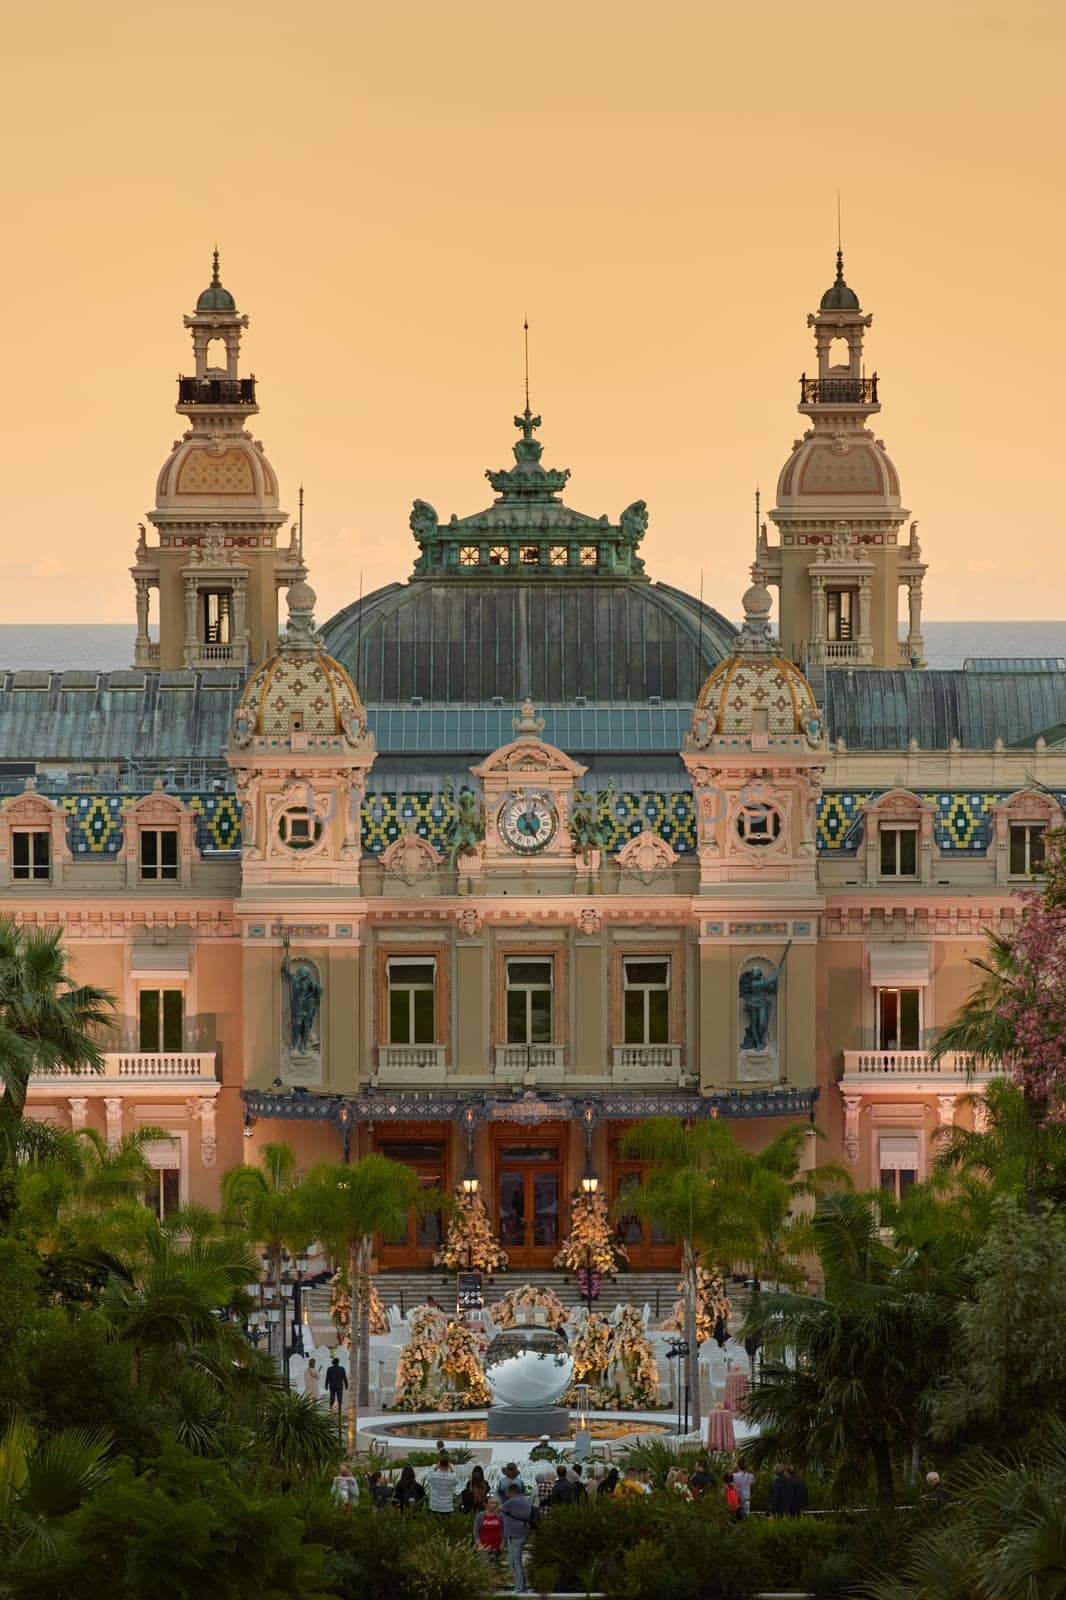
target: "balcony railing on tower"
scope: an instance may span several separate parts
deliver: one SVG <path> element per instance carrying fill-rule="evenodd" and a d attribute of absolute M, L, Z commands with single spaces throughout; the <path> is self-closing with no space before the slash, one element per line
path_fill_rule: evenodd
<path fill-rule="evenodd" d="M 252 406 L 256 405 L 254 376 L 240 379 L 218 378 L 201 378 L 180 376 L 178 380 L 179 388 L 179 404 Z"/>
<path fill-rule="evenodd" d="M 859 405 L 876 405 L 878 401 L 878 377 L 876 373 L 870 378 L 840 378 L 810 379 L 804 373 L 801 377 L 801 405 L 836 404 Z"/>

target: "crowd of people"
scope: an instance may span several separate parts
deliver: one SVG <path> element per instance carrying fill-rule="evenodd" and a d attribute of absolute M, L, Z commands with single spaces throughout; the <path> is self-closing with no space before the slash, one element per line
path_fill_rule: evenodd
<path fill-rule="evenodd" d="M 456 1470 L 441 1440 L 437 1461 L 420 1483 L 411 1464 L 403 1466 L 395 1483 L 387 1483 L 379 1470 L 368 1473 L 365 1491 L 374 1507 L 392 1506 L 402 1513 L 422 1508 L 429 1516 L 450 1517 L 458 1513 L 473 1517 L 472 1535 L 475 1546 L 497 1567 L 506 1556 L 515 1593 L 527 1592 L 524 1559 L 525 1545 L 542 1517 L 589 1494 L 624 1497 L 653 1494 L 650 1469 L 635 1466 L 619 1467 L 600 1462 L 560 1462 L 538 1468 L 527 1485 L 516 1462 L 507 1463 L 496 1475 L 475 1464 L 465 1483 Z M 680 1465 L 669 1470 L 665 1489 L 688 1500 L 719 1498 L 728 1516 L 739 1520 L 752 1514 L 753 1473 L 741 1465 L 724 1472 L 720 1485 L 707 1458 L 700 1458 L 692 1470 Z M 807 1486 L 792 1467 L 777 1466 L 769 1489 L 766 1510 L 770 1516 L 800 1516 L 808 1504 Z M 347 1463 L 339 1469 L 332 1486 L 335 1499 L 346 1508 L 360 1499 L 360 1481 Z"/>

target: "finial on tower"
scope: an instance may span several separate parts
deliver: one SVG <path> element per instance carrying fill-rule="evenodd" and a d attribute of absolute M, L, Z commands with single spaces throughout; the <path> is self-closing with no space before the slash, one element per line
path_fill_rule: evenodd
<path fill-rule="evenodd" d="M 529 357 L 529 328 L 528 315 L 526 315 L 523 322 L 524 338 L 525 398 L 525 405 L 527 417 L 530 413 Z"/>
<path fill-rule="evenodd" d="M 212 280 L 211 278 L 212 287 L 216 287 L 220 285 L 220 274 L 219 276 L 220 256 L 218 247 L 216 243 L 213 252 L 213 257 Z"/>

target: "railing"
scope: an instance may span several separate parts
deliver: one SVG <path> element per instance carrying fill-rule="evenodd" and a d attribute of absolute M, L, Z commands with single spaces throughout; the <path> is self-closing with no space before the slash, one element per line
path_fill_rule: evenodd
<path fill-rule="evenodd" d="M 680 1075 L 681 1046 L 677 1045 L 628 1044 L 613 1047 L 613 1061 L 612 1076 L 617 1083 L 677 1083 Z"/>
<path fill-rule="evenodd" d="M 158 662 L 160 658 L 160 644 L 150 640 L 147 644 L 135 643 L 135 652 L 137 665 L 150 662 Z"/>
<path fill-rule="evenodd" d="M 538 1081 L 562 1080 L 564 1073 L 564 1051 L 561 1045 L 538 1044 L 534 1045 L 501 1045 L 495 1047 L 495 1077 L 513 1081 L 531 1072 Z"/>
<path fill-rule="evenodd" d="M 876 373 L 870 378 L 842 378 L 808 379 L 805 374 L 801 376 L 801 405 L 834 404 L 862 405 L 878 403 L 878 377 Z"/>
<path fill-rule="evenodd" d="M 228 379 L 212 378 L 200 379 L 182 376 L 178 378 L 179 392 L 179 404 L 255 406 L 256 402 L 255 393 L 255 378 Z"/>
<path fill-rule="evenodd" d="M 820 665 L 828 663 L 859 662 L 861 658 L 859 642 L 854 640 L 845 641 L 820 639 L 810 639 L 805 641 L 806 660 L 811 664 Z"/>
<path fill-rule="evenodd" d="M 912 1079 L 934 1077 L 940 1079 L 986 1078 L 991 1075 L 980 1057 L 972 1053 L 960 1052 L 948 1052 L 937 1061 L 932 1060 L 929 1050 L 917 1049 L 894 1049 L 890 1050 L 844 1051 L 844 1078 L 883 1079 Z"/>
<path fill-rule="evenodd" d="M 445 1047 L 441 1045 L 386 1045 L 378 1048 L 379 1077 L 388 1083 L 444 1083 L 446 1074 L 445 1063 Z"/>
<path fill-rule="evenodd" d="M 232 662 L 236 657 L 236 646 L 230 643 L 199 643 L 196 654 L 199 661 L 208 662 Z"/>
<path fill-rule="evenodd" d="M 118 1083 L 185 1083 L 217 1078 L 215 1052 L 131 1052 L 104 1053 L 102 1074 L 86 1070 L 80 1073 L 34 1073 L 32 1085 L 42 1091 L 52 1086 L 91 1085 L 108 1085 Z"/>

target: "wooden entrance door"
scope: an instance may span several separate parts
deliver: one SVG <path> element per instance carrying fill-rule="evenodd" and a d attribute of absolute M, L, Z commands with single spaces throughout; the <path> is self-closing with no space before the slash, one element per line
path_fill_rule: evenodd
<path fill-rule="evenodd" d="M 680 1269 L 680 1249 L 651 1224 L 634 1215 L 626 1216 L 622 1211 L 618 1225 L 619 1237 L 626 1247 L 630 1270 L 653 1271 Z M 639 1162 L 615 1160 L 612 1165 L 612 1203 L 617 1204 L 640 1183 L 642 1168 Z"/>
<path fill-rule="evenodd" d="M 565 1181 L 563 1129 L 553 1124 L 547 1130 L 497 1129 L 494 1152 L 494 1191 L 496 1207 L 496 1224 L 501 1244 L 508 1254 L 510 1268 L 550 1268 L 564 1236 Z"/>
<path fill-rule="evenodd" d="M 403 1230 L 394 1238 L 380 1241 L 378 1256 L 380 1266 L 386 1268 L 424 1268 L 430 1265 L 432 1256 L 443 1240 L 445 1224 L 440 1212 L 419 1213 L 412 1211 Z M 422 1189 L 436 1189 L 446 1193 L 448 1183 L 447 1142 L 442 1138 L 409 1138 L 395 1139 L 382 1138 L 375 1145 L 380 1154 L 403 1163 L 415 1171 Z"/>

